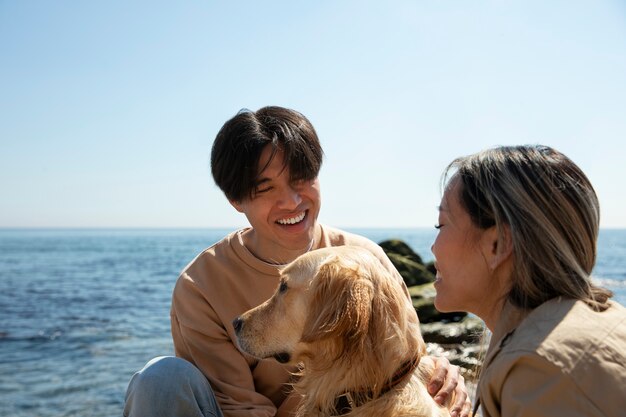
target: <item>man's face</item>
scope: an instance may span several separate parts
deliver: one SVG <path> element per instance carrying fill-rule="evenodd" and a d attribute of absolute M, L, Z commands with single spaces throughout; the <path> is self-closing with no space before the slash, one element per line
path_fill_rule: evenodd
<path fill-rule="evenodd" d="M 253 196 L 240 202 L 230 202 L 238 211 L 245 214 L 253 229 L 247 241 L 248 249 L 258 257 L 269 262 L 282 263 L 290 261 L 309 248 L 315 236 L 317 221 L 321 203 L 319 180 L 290 182 L 289 170 L 285 165 L 283 152 L 279 150 L 268 165 L 272 150 L 271 146 L 266 146 L 262 152 L 259 162 L 259 170 L 267 165 L 265 169 L 258 174 L 258 182 L 256 190 Z"/>

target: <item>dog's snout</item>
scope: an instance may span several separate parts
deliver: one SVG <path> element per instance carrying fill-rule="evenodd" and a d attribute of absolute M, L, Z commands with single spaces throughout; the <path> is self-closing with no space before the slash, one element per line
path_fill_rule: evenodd
<path fill-rule="evenodd" d="M 235 331 L 236 333 L 240 332 L 243 326 L 243 319 L 240 317 L 238 317 L 234 319 L 232 323 Z"/>

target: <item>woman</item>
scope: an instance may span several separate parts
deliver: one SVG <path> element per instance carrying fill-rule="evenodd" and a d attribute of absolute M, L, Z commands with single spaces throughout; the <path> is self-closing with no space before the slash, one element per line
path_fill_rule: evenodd
<path fill-rule="evenodd" d="M 617 416 L 626 414 L 626 309 L 610 299 L 612 292 L 592 284 L 590 277 L 596 258 L 596 243 L 599 227 L 599 206 L 595 192 L 585 174 L 563 154 L 546 146 L 518 146 L 496 148 L 454 160 L 444 173 L 444 192 L 439 211 L 438 235 L 432 247 L 437 270 L 435 306 L 441 311 L 468 311 L 482 318 L 492 334 L 478 386 L 476 409 L 481 404 L 484 416 Z"/>

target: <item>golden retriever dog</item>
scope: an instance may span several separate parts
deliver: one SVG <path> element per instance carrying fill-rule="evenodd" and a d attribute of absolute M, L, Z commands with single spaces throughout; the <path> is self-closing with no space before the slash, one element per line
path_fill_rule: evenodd
<path fill-rule="evenodd" d="M 303 396 L 297 416 L 334 416 L 338 415 L 361 416 L 448 416 L 448 410 L 436 404 L 427 391 L 425 384 L 432 372 L 432 365 L 419 365 L 421 357 L 425 352 L 425 345 L 421 336 L 418 317 L 402 284 L 387 271 L 376 257 L 365 248 L 342 246 L 316 250 L 304 254 L 285 267 L 276 293 L 266 302 L 236 318 L 233 323 L 241 350 L 258 358 L 274 357 L 280 362 L 300 365 L 299 377 L 293 388 Z"/>

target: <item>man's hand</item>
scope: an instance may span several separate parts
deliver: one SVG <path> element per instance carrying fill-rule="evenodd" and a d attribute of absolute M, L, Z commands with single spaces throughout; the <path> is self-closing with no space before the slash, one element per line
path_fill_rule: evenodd
<path fill-rule="evenodd" d="M 299 407 L 300 401 L 303 399 L 300 395 L 293 391 L 291 391 L 281 405 L 277 411 L 276 417 L 291 417 L 295 416 L 297 408 Z"/>
<path fill-rule="evenodd" d="M 441 405 L 447 405 L 450 410 L 451 417 L 469 417 L 471 410 L 471 402 L 465 385 L 463 376 L 460 374 L 458 366 L 451 365 L 447 358 L 427 356 L 422 358 L 422 360 L 431 360 L 434 364 L 434 369 L 427 386 L 428 391 L 437 403 Z M 447 402 L 452 395 L 454 399 L 454 403 L 447 404 Z"/>

